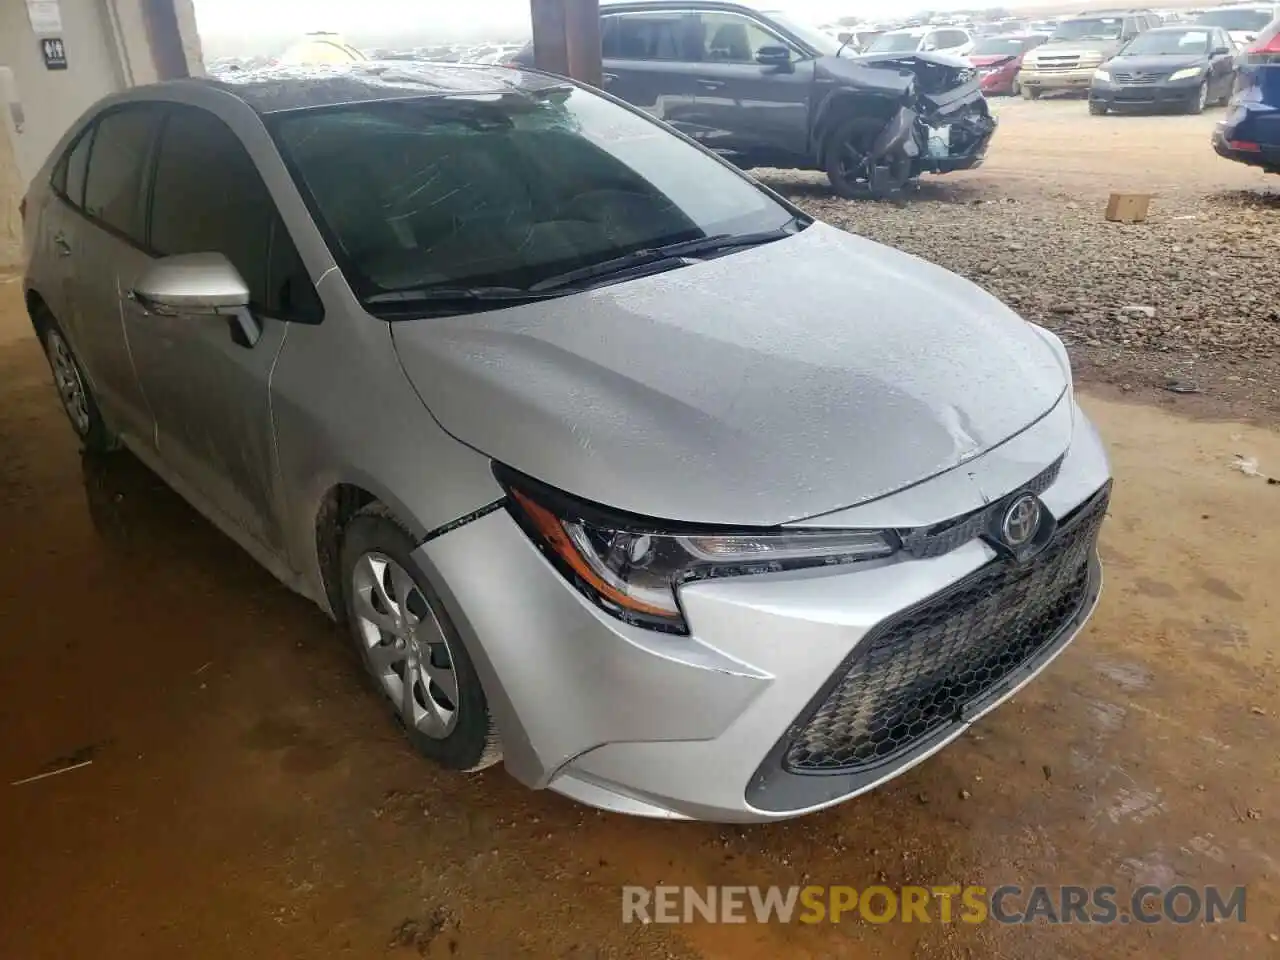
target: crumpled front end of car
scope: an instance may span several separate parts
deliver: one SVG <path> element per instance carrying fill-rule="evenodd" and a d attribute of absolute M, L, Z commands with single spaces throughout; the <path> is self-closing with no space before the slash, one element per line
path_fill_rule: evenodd
<path fill-rule="evenodd" d="M 646 816 L 735 822 L 783 819 L 822 809 L 873 788 L 929 757 L 1036 675 L 1063 650 L 1091 614 L 1101 586 L 1096 543 L 1110 492 L 1109 465 L 1099 437 L 1068 391 L 1049 413 L 1012 439 L 953 470 L 885 497 L 785 529 L 891 529 L 901 547 L 893 555 L 860 562 L 689 581 L 677 589 L 686 635 L 651 630 L 589 600 L 533 541 L 513 502 L 420 547 L 417 558 L 449 589 L 443 597 L 475 660 L 503 740 L 507 768 L 520 780 L 605 809 Z M 1034 548 L 1010 548 L 1008 524 L 1026 521 L 1037 503 Z"/>

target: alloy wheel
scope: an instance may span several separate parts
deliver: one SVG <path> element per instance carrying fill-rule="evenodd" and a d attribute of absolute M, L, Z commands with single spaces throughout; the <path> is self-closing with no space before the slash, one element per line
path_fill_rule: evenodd
<path fill-rule="evenodd" d="M 351 585 L 357 629 L 366 663 L 395 708 L 403 725 L 434 739 L 444 739 L 455 729 L 458 719 L 459 692 L 452 653 L 442 627 L 421 589 L 403 567 L 383 553 L 365 553 L 354 566 Z"/>
<path fill-rule="evenodd" d="M 57 390 L 65 410 L 78 434 L 85 436 L 90 430 L 90 418 L 87 394 L 77 365 L 65 340 L 57 330 L 51 330 L 46 333 L 46 351 L 55 380 Z"/>

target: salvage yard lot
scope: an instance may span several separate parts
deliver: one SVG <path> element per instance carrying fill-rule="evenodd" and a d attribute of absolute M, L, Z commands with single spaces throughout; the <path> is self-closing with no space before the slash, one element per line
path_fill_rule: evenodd
<path fill-rule="evenodd" d="M 307 603 L 287 593 L 131 459 L 80 461 L 10 279 L 0 271 L 0 484 L 7 509 L 0 558 L 0 942 L 11 957 L 235 957 L 900 958 L 1273 957 L 1280 953 L 1280 725 L 1276 572 L 1280 567 L 1280 487 L 1232 468 L 1239 454 L 1280 475 L 1280 249 L 1280 203 L 1264 175 L 1216 158 L 1207 143 L 1215 117 L 1089 117 L 1082 101 L 999 102 L 1003 125 L 985 168 L 928 182 L 904 207 L 835 201 L 818 176 L 758 170 L 759 177 L 825 219 L 929 258 L 974 279 L 1070 342 L 1089 409 L 1112 448 L 1118 484 L 1102 547 L 1107 586 L 1094 623 L 1040 679 L 947 750 L 875 793 L 800 822 L 743 828 L 638 821 L 593 813 L 553 795 L 528 793 L 498 769 L 456 780 L 415 759 L 365 690 L 337 632 Z M 1248 885 L 1246 925 L 1075 928 L 912 925 L 622 927 L 620 886 L 670 884 L 981 884 Z M 1157 192 L 1150 223 L 1123 227 L 1101 221 L 1111 189 Z M 45 781 L 7 786 L 49 767 L 90 758 L 92 765 Z"/>

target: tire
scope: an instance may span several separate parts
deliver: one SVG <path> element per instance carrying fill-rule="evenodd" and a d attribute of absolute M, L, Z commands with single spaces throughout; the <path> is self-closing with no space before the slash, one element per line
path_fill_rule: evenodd
<path fill-rule="evenodd" d="M 1021 90 L 1023 98 L 1032 101 L 1040 99 L 1042 91 L 1037 88 L 1022 85 Z"/>
<path fill-rule="evenodd" d="M 1107 104 L 1091 100 L 1089 103 L 1089 111 L 1091 115 L 1098 116 L 1106 116 L 1108 113 L 1108 109 Z"/>
<path fill-rule="evenodd" d="M 836 126 L 830 135 L 825 153 L 825 171 L 837 195 L 844 199 L 866 199 L 872 196 L 870 183 L 850 170 L 851 154 L 865 156 L 876 136 L 877 129 L 864 118 L 854 118 Z M 892 184 L 898 190 L 911 179 L 910 158 L 900 157 L 891 175 Z"/>
<path fill-rule="evenodd" d="M 41 339 L 62 407 L 83 449 L 88 453 L 103 454 L 118 449 L 118 439 L 105 422 L 83 369 L 62 330 L 54 319 L 47 314 L 42 318 Z"/>
<path fill-rule="evenodd" d="M 1187 104 L 1185 111 L 1188 115 L 1199 115 L 1203 113 L 1206 108 L 1208 103 L 1209 87 L 1208 80 L 1202 82 L 1195 96 Z"/>
<path fill-rule="evenodd" d="M 430 578 L 412 557 L 416 542 L 383 506 L 375 504 L 358 513 L 344 529 L 340 564 L 346 620 L 351 641 L 374 688 L 390 703 L 392 711 L 415 751 L 448 769 L 472 773 L 492 765 L 502 758 L 500 740 L 474 665 Z M 414 677 L 407 691 L 404 679 L 406 669 Z"/>

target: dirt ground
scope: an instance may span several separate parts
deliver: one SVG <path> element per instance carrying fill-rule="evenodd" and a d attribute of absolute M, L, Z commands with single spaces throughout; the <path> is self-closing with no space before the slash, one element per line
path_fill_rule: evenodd
<path fill-rule="evenodd" d="M 552 795 L 527 792 L 497 768 L 471 778 L 448 778 L 415 758 L 360 682 L 336 632 L 317 611 L 283 589 L 128 456 L 81 460 L 20 307 L 18 282 L 0 272 L 0 781 L 0 956 L 18 958 L 511 958 L 897 958 L 1280 957 L 1280 702 L 1278 698 L 1280 487 L 1231 468 L 1236 455 L 1256 458 L 1262 473 L 1280 474 L 1280 418 L 1253 399 L 1086 386 L 1085 404 L 1110 444 L 1118 483 L 1103 541 L 1107 588 L 1092 626 L 1040 679 L 945 751 L 881 790 L 821 815 L 780 825 L 745 828 L 648 822 L 595 813 Z M 1114 884 L 1123 891 L 1144 883 L 1247 886 L 1247 924 L 1089 927 L 900 924 L 623 926 L 619 888 L 625 884 Z M 1086 201 L 1128 179 L 1207 191 L 1262 188 L 1266 181 L 1207 152 L 1211 117 L 1105 121 L 1102 128 L 1077 104 L 1011 103 L 989 165 L 946 188 L 985 193 L 1077 193 Z M 13 787 L 12 782 L 87 759 L 90 766 Z M 1207 418 L 1228 411 L 1252 423 Z"/>

